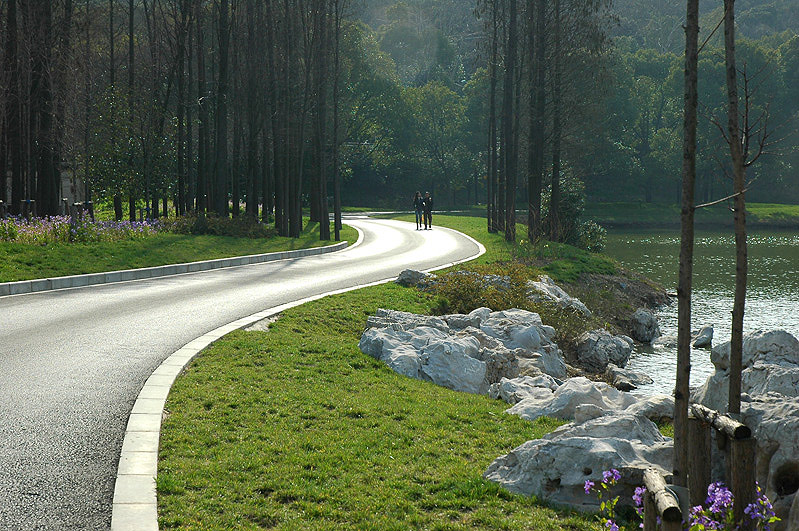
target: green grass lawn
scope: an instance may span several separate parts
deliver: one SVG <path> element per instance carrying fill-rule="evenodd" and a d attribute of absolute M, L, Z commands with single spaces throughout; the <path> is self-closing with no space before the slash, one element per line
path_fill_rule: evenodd
<path fill-rule="evenodd" d="M 587 203 L 584 216 L 606 226 L 654 228 L 652 227 L 680 227 L 680 205 L 648 204 L 641 202 L 629 203 Z M 774 227 L 799 228 L 799 205 L 793 205 L 758 203 L 747 203 L 747 224 L 752 227 Z M 734 216 L 725 203 L 698 210 L 695 217 L 696 226 L 732 226 Z"/>
<path fill-rule="evenodd" d="M 5 282 L 111 271 L 172 264 L 307 248 L 326 245 L 333 242 L 320 242 L 318 224 L 307 225 L 299 239 L 277 237 L 266 239 L 256 239 L 203 235 L 160 234 L 137 240 L 83 244 L 64 244 L 34 245 L 0 242 L 0 282 Z M 357 231 L 346 225 L 342 232 L 342 239 L 354 243 L 358 238 Z"/>
<path fill-rule="evenodd" d="M 592 516 L 557 511 L 537 504 L 533 499 L 511 494 L 480 477 L 492 460 L 527 440 L 540 437 L 559 424 L 543 418 L 534 424 L 503 413 L 508 405 L 480 396 L 459 393 L 398 375 L 379 362 L 361 353 L 357 346 L 366 318 L 380 306 L 418 312 L 428 312 L 433 301 L 429 294 L 388 284 L 330 297 L 289 310 L 266 332 L 235 332 L 215 344 L 193 362 L 171 391 L 161 436 L 158 479 L 159 523 L 162 529 L 232 530 L 249 529 L 363 529 L 386 530 L 425 529 L 554 529 L 601 529 Z"/>

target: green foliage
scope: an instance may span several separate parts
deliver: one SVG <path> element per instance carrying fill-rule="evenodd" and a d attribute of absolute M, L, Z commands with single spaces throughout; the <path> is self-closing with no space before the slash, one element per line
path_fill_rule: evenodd
<path fill-rule="evenodd" d="M 242 216 L 235 218 L 220 217 L 214 214 L 182 216 L 161 222 L 169 231 L 178 234 L 210 235 L 235 237 L 240 238 L 270 238 L 276 236 L 276 230 L 271 226 L 265 224 L 254 218 L 247 216 Z"/>
<path fill-rule="evenodd" d="M 525 308 L 530 302 L 527 298 L 527 281 L 530 280 L 531 271 L 517 264 L 475 267 L 453 271 L 440 275 L 433 291 L 439 298 L 435 311 L 440 314 L 457 313 L 465 314 L 481 307 L 488 307 L 494 309 Z M 485 275 L 490 275 L 496 282 L 487 282 Z"/>

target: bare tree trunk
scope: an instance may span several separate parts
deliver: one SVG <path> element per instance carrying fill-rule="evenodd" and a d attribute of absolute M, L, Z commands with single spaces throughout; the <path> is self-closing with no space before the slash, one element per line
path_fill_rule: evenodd
<path fill-rule="evenodd" d="M 531 97 L 531 141 L 529 157 L 530 165 L 528 185 L 528 238 L 530 242 L 537 241 L 541 234 L 541 192 L 543 183 L 544 161 L 544 122 L 546 95 L 546 62 L 545 58 L 546 38 L 545 34 L 546 24 L 546 5 L 544 0 L 535 0 L 536 14 L 535 48 L 532 67 L 535 71 Z"/>
<path fill-rule="evenodd" d="M 745 201 L 745 165 L 739 120 L 739 103 L 735 51 L 735 29 L 734 0 L 724 0 L 725 12 L 725 55 L 728 102 L 728 141 L 730 149 L 734 180 L 735 206 L 734 216 L 736 253 L 736 277 L 730 350 L 729 413 L 740 414 L 743 335 L 743 326 L 748 270 Z"/>
<path fill-rule="evenodd" d="M 688 470 L 688 414 L 691 361 L 691 303 L 694 236 L 694 194 L 696 170 L 697 97 L 698 39 L 699 26 L 698 15 L 698 0 L 687 0 L 686 37 L 684 90 L 684 127 L 682 176 L 681 243 L 678 294 L 678 352 L 675 397 L 674 426 L 675 427 L 674 444 L 675 449 L 673 471 L 675 485 L 687 486 Z"/>
<path fill-rule="evenodd" d="M 334 187 L 334 235 L 335 241 L 341 241 L 342 217 L 341 186 L 341 177 L 339 163 L 339 93 L 340 71 L 340 47 L 341 15 L 340 11 L 341 5 L 341 0 L 332 0 L 334 7 L 334 22 L 335 26 L 334 49 L 334 63 L 333 100 L 333 165 Z"/>
<path fill-rule="evenodd" d="M 327 158 L 327 89 L 328 55 L 327 50 L 329 45 L 328 36 L 327 0 L 320 0 L 319 13 L 319 33 L 317 89 L 317 136 L 318 150 L 317 154 L 318 164 L 318 195 L 319 201 L 318 208 L 320 228 L 320 240 L 330 241 L 330 233 L 329 212 L 327 200 L 327 173 L 328 169 Z"/>
<path fill-rule="evenodd" d="M 40 215 L 53 215 L 58 214 L 60 182 L 57 154 L 57 141 L 55 131 L 53 100 L 53 51 L 52 40 L 53 36 L 52 9 L 49 0 L 37 0 L 33 7 L 36 11 L 35 20 L 36 41 L 32 53 L 32 72 L 31 77 L 32 91 L 32 109 L 38 121 L 38 133 L 36 137 L 36 168 L 37 172 L 36 187 L 37 208 Z"/>
<path fill-rule="evenodd" d="M 514 148 L 516 135 L 514 126 L 515 118 L 514 114 L 515 74 L 517 55 L 517 0 L 510 0 L 509 13 L 509 24 L 506 55 L 503 110 L 503 124 L 505 140 L 505 148 L 503 154 L 505 161 L 506 184 L 505 215 L 505 241 L 514 242 L 516 235 L 515 208 L 516 186 L 517 153 Z"/>
<path fill-rule="evenodd" d="M 18 57 L 17 10 L 17 0 L 9 0 L 6 13 L 7 17 L 4 62 L 8 86 L 6 93 L 5 109 L 6 113 L 6 133 L 9 165 L 11 170 L 11 199 L 10 212 L 19 214 L 20 203 L 24 198 L 25 183 L 22 167 L 22 144 L 20 82 Z M 5 177 L 1 181 L 5 186 Z"/>
<path fill-rule="evenodd" d="M 197 68 L 198 115 L 199 119 L 198 128 L 198 153 L 197 176 L 197 203 L 196 208 L 198 213 L 205 213 L 209 207 L 208 201 L 209 189 L 208 185 L 210 152 L 209 143 L 210 136 L 209 127 L 209 116 L 207 106 L 207 89 L 205 75 L 203 24 L 201 2 L 196 2 L 195 7 Z"/>
<path fill-rule="evenodd" d="M 487 185 L 487 216 L 488 232 L 493 233 L 498 232 L 496 215 L 497 207 L 496 201 L 497 197 L 497 118 L 496 114 L 497 108 L 496 96 L 497 86 L 498 38 L 498 8 L 495 1 L 491 3 L 492 21 L 491 59 L 489 65 L 489 116 L 488 139 L 488 155 L 487 168 L 488 172 Z"/>
<path fill-rule="evenodd" d="M 228 144 L 227 140 L 228 132 L 228 109 L 227 105 L 229 77 L 229 42 L 230 38 L 229 19 L 229 0 L 219 0 L 219 26 L 218 31 L 219 53 L 219 64 L 216 113 L 216 173 L 215 208 L 217 215 L 228 217 L 228 193 L 229 175 Z"/>
<path fill-rule="evenodd" d="M 562 26 L 560 0 L 554 0 L 554 61 L 553 68 L 554 72 L 553 89 L 553 138 L 552 142 L 553 158 L 549 212 L 549 238 L 553 241 L 560 241 L 560 222 L 559 218 L 561 161 L 562 119 L 562 51 L 561 40 Z"/>

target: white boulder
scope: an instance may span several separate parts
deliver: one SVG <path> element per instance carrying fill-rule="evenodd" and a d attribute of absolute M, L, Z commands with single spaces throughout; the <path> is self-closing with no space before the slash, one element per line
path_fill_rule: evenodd
<path fill-rule="evenodd" d="M 591 317 L 592 313 L 579 299 L 572 297 L 561 288 L 554 283 L 550 277 L 546 275 L 542 275 L 538 281 L 529 281 L 528 284 L 529 291 L 527 296 L 533 300 L 547 300 L 555 302 L 558 306 L 562 308 L 575 310 L 587 317 Z"/>
<path fill-rule="evenodd" d="M 799 396 L 799 340 L 785 331 L 764 331 L 760 330 L 744 336 L 742 358 L 742 393 L 749 395 L 756 396 L 774 392 L 787 396 Z M 725 411 L 728 401 L 730 354 L 730 343 L 726 342 L 712 349 L 711 358 L 716 370 L 703 385 L 691 395 L 693 400 L 711 408 Z"/>
<path fill-rule="evenodd" d="M 633 341 L 625 336 L 614 336 L 608 331 L 600 329 L 583 333 L 577 340 L 576 350 L 577 354 L 574 364 L 592 373 L 601 373 L 605 371 L 610 363 L 623 368 L 629 359 L 633 349 Z"/>
<path fill-rule="evenodd" d="M 578 377 L 567 380 L 550 395 L 538 394 L 534 397 L 526 397 L 505 411 L 510 414 L 514 414 L 531 421 L 541 416 L 545 416 L 567 420 L 574 419 L 576 407 L 585 404 L 592 404 L 606 411 L 616 411 L 623 410 L 632 405 L 638 400 L 631 395 L 620 391 L 603 382 L 593 382 L 583 377 Z"/>
<path fill-rule="evenodd" d="M 527 376 L 523 376 L 512 379 L 504 378 L 499 382 L 492 384 L 489 390 L 489 396 L 493 399 L 500 399 L 512 405 L 517 403 L 526 398 L 533 398 L 546 399 L 551 398 L 553 393 L 559 386 L 559 382 L 547 374 L 543 374 L 535 377 Z"/>
<path fill-rule="evenodd" d="M 692 344 L 694 348 L 709 348 L 712 346 L 712 342 L 714 334 L 714 330 L 713 326 L 704 326 L 694 338 Z"/>
<path fill-rule="evenodd" d="M 567 368 L 553 339 L 555 334 L 554 329 L 543 327 L 539 315 L 521 310 L 512 310 L 492 313 L 490 309 L 481 308 L 466 315 L 450 315 L 440 318 L 382 309 L 368 319 L 367 327 L 358 345 L 364 353 L 384 362 L 397 372 L 409 377 L 427 380 L 457 391 L 486 394 L 490 385 L 506 378 L 516 378 L 522 369 L 521 357 L 532 368 L 565 378 Z"/>
<path fill-rule="evenodd" d="M 613 387 L 622 391 L 629 391 L 634 390 L 644 385 L 649 385 L 655 382 L 650 377 L 643 373 L 629 370 L 618 367 L 611 362 L 607 367 L 605 374 Z"/>
<path fill-rule="evenodd" d="M 645 417 L 624 414 L 598 416 L 582 422 L 565 425 L 540 439 L 527 442 L 491 463 L 483 477 L 493 481 L 513 492 L 535 496 L 550 503 L 578 508 L 596 508 L 597 498 L 584 492 L 585 480 L 600 481 L 603 471 L 615 468 L 621 472 L 621 480 L 610 496 L 621 494 L 620 503 L 630 504 L 633 489 L 641 484 L 643 470 L 653 466 L 667 476 L 672 464 L 672 443 L 662 436 L 655 425 Z"/>

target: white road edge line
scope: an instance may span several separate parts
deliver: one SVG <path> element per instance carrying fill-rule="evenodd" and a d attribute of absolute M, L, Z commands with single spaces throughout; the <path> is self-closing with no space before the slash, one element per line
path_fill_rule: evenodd
<path fill-rule="evenodd" d="M 244 328 L 262 320 L 272 317 L 288 309 L 329 296 L 390 282 L 398 277 L 392 277 L 375 282 L 328 292 L 267 309 L 215 329 L 193 340 L 167 358 L 152 374 L 145 383 L 134 404 L 127 426 L 122 447 L 113 497 L 111 531 L 158 531 L 156 483 L 160 431 L 163 412 L 168 395 L 175 380 L 198 353 L 229 333 Z M 486 250 L 481 243 L 463 233 L 459 233 L 478 247 L 477 254 L 461 260 L 426 270 L 428 272 L 439 270 L 473 260 L 485 254 Z M 358 241 L 350 249 L 360 244 L 364 238 L 363 232 L 355 226 L 359 234 Z"/>

